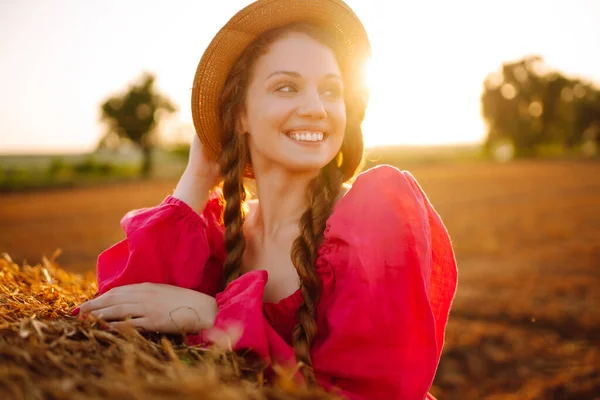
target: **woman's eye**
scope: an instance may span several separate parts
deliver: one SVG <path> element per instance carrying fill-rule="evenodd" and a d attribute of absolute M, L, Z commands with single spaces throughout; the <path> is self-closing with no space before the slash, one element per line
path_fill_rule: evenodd
<path fill-rule="evenodd" d="M 278 92 L 291 93 L 296 91 L 295 87 L 292 85 L 285 83 L 283 84 L 277 85 L 275 89 Z"/>
<path fill-rule="evenodd" d="M 335 98 L 341 97 L 342 93 L 342 90 L 339 88 L 330 88 L 326 90 L 325 90 L 324 94 L 328 97 Z"/>

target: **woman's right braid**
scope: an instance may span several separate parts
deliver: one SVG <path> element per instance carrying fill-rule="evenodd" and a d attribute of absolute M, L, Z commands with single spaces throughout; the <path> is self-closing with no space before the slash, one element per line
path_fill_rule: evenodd
<path fill-rule="evenodd" d="M 300 278 L 301 284 L 300 289 L 303 301 L 297 313 L 298 322 L 293 331 L 293 345 L 297 361 L 304 363 L 300 370 L 308 385 L 317 384 L 310 355 L 310 348 L 317 333 L 316 316 L 316 310 L 321 294 L 322 284 L 315 268 L 318 250 L 322 241 L 326 224 L 341 188 L 343 178 L 339 169 L 331 163 L 309 184 L 308 193 L 309 206 L 302 216 L 299 223 L 300 234 L 293 243 L 292 250 L 292 260 Z"/>
<path fill-rule="evenodd" d="M 225 286 L 240 276 L 241 265 L 246 243 L 245 237 L 243 233 L 243 226 L 245 218 L 245 208 L 246 190 L 243 183 L 243 176 L 248 157 L 245 133 L 237 132 L 235 120 L 239 102 L 235 100 L 240 98 L 238 91 L 240 86 L 239 75 L 237 79 L 231 79 L 223 90 L 221 103 L 223 106 L 221 110 L 222 124 L 222 152 L 220 160 L 221 171 L 223 178 L 223 192 L 225 203 L 223 214 L 223 221 L 225 228 L 224 239 L 226 254 L 223 266 L 223 282 Z"/>

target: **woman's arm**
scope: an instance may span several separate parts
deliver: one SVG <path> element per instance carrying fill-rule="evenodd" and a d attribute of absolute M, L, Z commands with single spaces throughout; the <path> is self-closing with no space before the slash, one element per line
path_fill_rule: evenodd
<path fill-rule="evenodd" d="M 122 324 L 123 319 L 133 317 L 128 323 L 147 330 L 166 332 L 183 331 L 196 332 L 212 326 L 216 312 L 216 301 L 213 297 L 220 288 L 224 250 L 220 220 L 222 209 L 221 195 L 217 189 L 210 197 L 209 192 L 218 180 L 218 164 L 205 158 L 197 137 L 192 144 L 189 163 L 172 196 L 168 196 L 159 206 L 128 212 L 120 222 L 128 237 L 100 254 L 97 266 L 97 275 L 100 296 L 81 305 L 73 313 L 92 313 L 116 325 Z"/>
<path fill-rule="evenodd" d="M 209 192 L 219 180 L 218 164 L 206 157 L 196 136 L 191 146 L 188 164 L 172 196 L 167 196 L 163 202 L 157 207 L 135 210 L 126 214 L 121 223 L 127 237 L 99 255 L 97 266 L 97 276 L 100 294 L 119 286 L 146 282 L 167 284 L 196 290 L 213 295 L 220 289 L 222 261 L 225 253 L 220 222 L 222 207 L 220 191 L 215 190 L 209 198 Z"/>
<path fill-rule="evenodd" d="M 161 284 L 142 283 L 117 287 L 92 300 L 82 303 L 74 314 L 91 314 L 108 322 L 108 326 L 117 327 L 124 325 L 131 325 L 149 332 L 174 333 L 196 333 L 213 326 L 217 311 L 217 306 L 215 298 L 194 290 Z"/>
<path fill-rule="evenodd" d="M 215 162 L 209 159 L 204 152 L 197 136 L 195 134 L 190 147 L 190 153 L 188 163 L 185 170 L 180 179 L 172 196 L 179 199 L 184 202 L 200 215 L 203 211 L 209 198 L 209 193 L 218 183 L 220 179 L 219 165 Z"/>
<path fill-rule="evenodd" d="M 340 204 L 330 222 L 325 241 L 331 243 L 333 250 L 324 254 L 317 263 L 317 268 L 330 269 L 331 279 L 324 281 L 322 300 L 317 314 L 323 317 L 318 323 L 320 331 L 326 333 L 326 337 L 316 341 L 310 353 L 317 375 L 324 386 L 336 386 L 348 399 L 395 399 L 420 400 L 432 398 L 428 391 L 433 381 L 444 342 L 444 331 L 457 283 L 457 267 L 449 236 L 439 216 L 412 176 L 389 166 L 382 166 L 369 171 L 358 177 L 348 199 Z"/>
<path fill-rule="evenodd" d="M 224 250 L 218 224 L 214 219 L 221 206 L 218 198 L 211 199 L 207 204 L 202 214 L 198 214 L 182 201 L 170 195 L 157 207 L 131 211 L 120 222 L 126 234 L 126 238 L 103 252 L 99 255 L 97 265 L 97 278 L 100 295 L 115 287 L 146 282 L 167 284 L 196 290 L 213 295 L 219 290 Z"/>

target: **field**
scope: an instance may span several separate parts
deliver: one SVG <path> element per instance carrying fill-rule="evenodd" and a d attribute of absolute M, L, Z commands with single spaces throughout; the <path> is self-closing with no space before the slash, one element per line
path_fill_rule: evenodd
<path fill-rule="evenodd" d="M 600 399 L 600 257 L 600 163 L 596 161 L 557 161 L 513 162 L 504 164 L 473 162 L 401 165 L 415 175 L 443 219 L 451 235 L 459 264 L 459 285 L 447 332 L 447 342 L 432 393 L 442 399 Z M 128 210 L 155 205 L 174 189 L 176 182 L 172 180 L 156 180 L 151 182 L 112 184 L 103 186 L 0 195 L 0 252 L 6 252 L 19 263 L 26 259 L 31 265 L 60 247 L 63 252 L 58 261 L 66 270 L 82 272 L 93 270 L 98 253 L 123 237 L 118 221 Z"/>

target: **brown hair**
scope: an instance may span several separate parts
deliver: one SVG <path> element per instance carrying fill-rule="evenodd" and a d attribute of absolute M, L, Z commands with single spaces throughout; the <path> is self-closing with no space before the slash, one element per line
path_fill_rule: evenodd
<path fill-rule="evenodd" d="M 363 160 L 363 143 L 361 125 L 365 112 L 367 97 L 363 79 L 355 74 L 361 70 L 354 65 L 350 59 L 344 60 L 342 51 L 335 51 L 340 47 L 326 30 L 306 23 L 297 23 L 263 33 L 248 47 L 232 67 L 220 98 L 221 136 L 222 153 L 220 158 L 225 204 L 223 215 L 226 256 L 223 276 L 224 286 L 239 277 L 242 259 L 246 244 L 243 232 L 246 192 L 243 179 L 247 164 L 251 162 L 244 133 L 239 131 L 238 117 L 246 102 L 246 92 L 256 60 L 268 51 L 268 47 L 287 32 L 301 32 L 330 47 L 335 54 L 343 74 L 347 124 L 344 138 L 339 155 L 321 170 L 320 174 L 310 182 L 307 193 L 309 206 L 300 219 L 299 226 L 300 233 L 292 245 L 291 258 L 300 278 L 300 288 L 303 300 L 297 315 L 298 323 L 293 330 L 293 345 L 296 357 L 302 364 L 300 371 L 309 385 L 316 383 L 309 350 L 317 332 L 316 319 L 316 309 L 321 293 L 321 282 L 315 270 L 318 249 L 322 240 L 326 222 L 331 213 L 343 183 L 353 177 Z"/>

